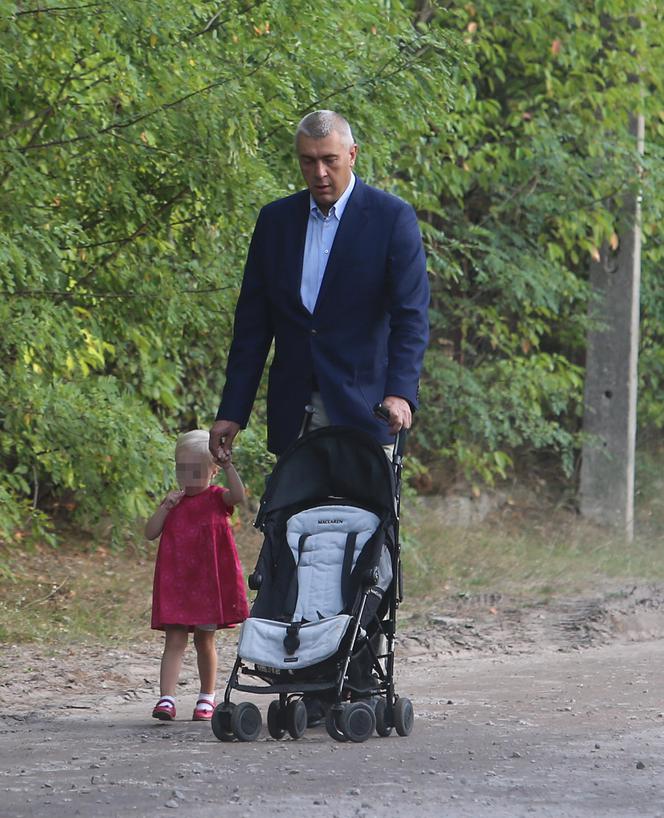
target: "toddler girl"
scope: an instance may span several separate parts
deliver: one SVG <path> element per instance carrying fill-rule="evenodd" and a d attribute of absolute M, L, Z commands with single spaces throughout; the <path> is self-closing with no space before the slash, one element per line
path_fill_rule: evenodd
<path fill-rule="evenodd" d="M 193 632 L 201 690 L 193 714 L 193 721 L 210 720 L 214 709 L 217 663 L 215 631 L 241 622 L 249 615 L 242 570 L 229 522 L 234 505 L 245 500 L 244 487 L 228 453 L 220 452 L 219 462 L 226 475 L 227 488 L 209 485 L 218 469 L 209 451 L 209 432 L 202 430 L 195 430 L 179 436 L 175 450 L 176 472 L 180 490 L 169 492 L 146 525 L 145 534 L 150 541 L 161 535 L 155 567 L 151 628 L 165 631 L 165 643 L 160 672 L 160 697 L 151 715 L 160 720 L 174 720 L 176 713 L 175 692 L 189 633 Z"/>

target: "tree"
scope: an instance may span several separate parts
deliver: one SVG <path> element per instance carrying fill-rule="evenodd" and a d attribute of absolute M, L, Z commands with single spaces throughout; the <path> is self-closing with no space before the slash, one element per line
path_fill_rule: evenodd
<path fill-rule="evenodd" d="M 427 361 L 425 402 L 435 416 L 417 429 L 423 457 L 430 462 L 441 454 L 470 478 L 486 480 L 505 475 L 515 459 L 553 454 L 568 475 L 573 473 L 579 446 L 588 287 L 587 261 L 618 234 L 619 213 L 614 203 L 639 184 L 636 146 L 626 125 L 637 105 L 645 116 L 648 130 L 644 183 L 644 276 L 650 288 L 662 287 L 661 244 L 654 231 L 661 209 L 662 154 L 661 73 L 662 12 L 655 3 L 644 4 L 644 26 L 633 28 L 630 5 L 622 2 L 481 2 L 432 8 L 431 24 L 463 31 L 476 59 L 472 83 L 458 107 L 442 120 L 417 161 L 419 206 L 427 234 L 434 287 L 433 305 L 434 335 Z M 645 346 L 651 350 L 649 361 L 660 360 L 661 335 L 653 338 L 655 299 L 647 294 L 643 304 Z M 642 368 L 644 410 L 653 419 L 658 402 L 654 379 L 659 365 Z M 636 100 L 631 78 L 637 71 L 647 94 Z M 615 20 L 610 31 L 602 24 L 607 13 Z"/>
<path fill-rule="evenodd" d="M 643 81 L 648 153 L 643 157 L 644 247 L 640 416 L 649 429 L 661 430 L 664 362 L 660 217 L 662 208 L 662 13 L 655 2 L 644 3 L 644 26 L 632 29 L 625 0 L 548 3 L 538 0 L 432 3 L 377 0 L 338 0 L 320 25 L 320 3 L 309 0 L 229 0 L 224 4 L 159 2 L 12 3 L 0 0 L 0 322 L 0 501 L 0 528 L 5 537 L 43 511 L 72 510 L 80 521 L 111 513 L 119 526 L 141 515 L 172 480 L 171 451 L 174 433 L 210 422 L 221 388 L 232 315 L 251 230 L 260 205 L 300 186 L 291 137 L 298 118 L 314 108 L 335 107 L 349 118 L 361 146 L 358 170 L 366 180 L 403 196 L 417 207 L 427 244 L 432 285 L 432 344 L 427 356 L 413 449 L 425 466 L 443 461 L 474 480 L 495 480 L 525 458 L 554 456 L 570 474 L 578 452 L 587 302 L 587 260 L 617 231 L 613 200 L 636 183 L 634 153 L 622 126 L 635 107 L 627 79 L 637 69 Z M 241 436 L 240 468 L 258 492 L 266 469 L 261 396 L 250 428 Z M 602 26 L 602 13 L 616 21 L 609 36 Z"/>
<path fill-rule="evenodd" d="M 400 3 L 338 1 L 322 28 L 317 2 L 178 3 L 149 1 L 140 3 L 0 3 L 1 114 L 0 193 L 2 204 L 0 239 L 2 355 L 0 436 L 2 523 L 5 533 L 40 508 L 75 507 L 81 520 L 111 513 L 120 524 L 146 512 L 152 492 L 161 493 L 172 481 L 171 440 L 176 431 L 210 423 L 220 391 L 234 303 L 250 232 L 259 207 L 298 184 L 291 135 L 298 118 L 316 107 L 336 106 L 350 117 L 363 148 L 363 173 L 384 182 L 401 146 L 428 134 L 428 117 L 455 94 L 460 61 L 456 35 L 415 30 L 409 10 Z M 253 428 L 243 435 L 244 461 L 251 483 L 260 486 L 262 431 L 260 402 Z"/>

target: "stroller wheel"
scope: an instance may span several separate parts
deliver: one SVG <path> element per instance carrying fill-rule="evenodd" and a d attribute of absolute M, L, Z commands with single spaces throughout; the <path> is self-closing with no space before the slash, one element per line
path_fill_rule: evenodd
<path fill-rule="evenodd" d="M 377 734 L 382 737 L 387 737 L 391 735 L 393 727 L 392 723 L 387 721 L 387 701 L 382 698 L 377 701 L 375 709 L 376 729 Z"/>
<path fill-rule="evenodd" d="M 286 720 L 287 730 L 293 739 L 297 739 L 301 738 L 305 731 L 307 726 L 307 712 L 305 703 L 300 699 L 289 701 L 286 711 Z"/>
<path fill-rule="evenodd" d="M 236 706 L 233 702 L 225 702 L 218 705 L 214 710 L 211 721 L 211 727 L 214 734 L 217 739 L 228 742 L 233 740 L 234 736 L 231 727 L 231 719 L 232 713 Z"/>
<path fill-rule="evenodd" d="M 287 729 L 285 723 L 285 712 L 282 708 L 279 700 L 275 699 L 269 704 L 267 715 L 267 722 L 268 732 L 271 737 L 277 740 L 281 739 L 285 734 Z"/>
<path fill-rule="evenodd" d="M 360 701 L 351 703 L 345 707 L 342 713 L 340 721 L 340 725 L 343 732 L 350 740 L 357 743 L 364 742 L 373 732 L 376 726 L 376 718 L 372 707 L 365 702 Z"/>
<path fill-rule="evenodd" d="M 348 741 L 348 737 L 343 732 L 340 727 L 341 716 L 343 708 L 343 706 L 330 706 L 326 714 L 325 724 L 328 735 L 337 741 L 342 742 Z"/>
<path fill-rule="evenodd" d="M 411 732 L 413 727 L 414 717 L 413 707 L 411 701 L 407 698 L 398 698 L 394 706 L 394 725 L 397 731 L 400 736 L 408 736 Z"/>
<path fill-rule="evenodd" d="M 248 742 L 256 740 L 260 732 L 262 721 L 261 714 L 257 706 L 249 702 L 242 702 L 234 708 L 231 717 L 231 728 L 233 733 L 237 739 L 244 742 Z"/>

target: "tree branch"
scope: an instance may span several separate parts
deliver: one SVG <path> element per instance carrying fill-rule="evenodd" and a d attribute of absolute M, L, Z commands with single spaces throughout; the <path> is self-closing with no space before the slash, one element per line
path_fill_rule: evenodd
<path fill-rule="evenodd" d="M 12 134 L 22 129 L 27 127 L 31 124 L 38 118 L 46 114 L 51 106 L 47 106 L 28 118 L 16 123 L 6 132 L 0 136 L 0 139 L 4 140 L 5 139 Z"/>
<path fill-rule="evenodd" d="M 20 149 L 20 152 L 30 149 L 49 118 L 54 114 L 57 103 L 60 99 L 70 81 L 76 66 L 84 61 L 84 57 L 79 57 L 73 63 L 62 80 L 54 98 L 47 107 L 43 111 L 38 123 L 32 133 L 26 146 Z M 12 170 L 11 166 L 6 169 L 0 180 L 0 185 L 4 185 Z"/>
<path fill-rule="evenodd" d="M 398 73 L 414 64 L 419 56 L 426 51 L 426 48 L 419 49 L 411 58 L 406 60 L 389 73 L 385 74 L 386 69 L 396 60 L 400 58 L 406 47 L 405 45 L 400 49 L 400 53 L 391 57 L 383 63 L 372 77 L 355 82 L 348 83 L 333 90 L 328 94 L 313 101 L 307 108 L 300 112 L 301 116 L 322 106 L 322 104 L 334 98 L 340 94 L 346 93 L 354 88 L 373 84 L 388 79 Z M 265 134 L 261 141 L 268 141 L 273 135 L 281 130 L 285 125 L 281 123 Z M 407 46 L 412 44 L 408 43 Z"/>
<path fill-rule="evenodd" d="M 177 152 L 149 145 L 143 142 L 137 142 L 127 138 L 119 133 L 113 133 L 114 137 L 122 141 L 131 146 L 145 150 L 151 151 L 165 155 L 178 157 L 179 155 Z"/>
<path fill-rule="evenodd" d="M 60 13 L 72 11 L 80 11 L 89 8 L 98 8 L 103 7 L 104 3 L 98 2 L 74 6 L 69 6 L 51 7 L 45 8 L 41 7 L 30 10 L 18 11 L 14 13 L 13 17 L 18 17 L 30 15 L 36 15 L 48 13 Z"/>
<path fill-rule="evenodd" d="M 212 82 L 177 99 L 163 104 L 151 110 L 126 121 L 112 124 L 94 132 L 65 139 L 36 144 L 29 144 L 22 148 L 18 148 L 19 152 L 30 150 L 44 149 L 87 140 L 109 133 L 115 133 L 119 130 L 127 128 L 157 114 L 178 106 L 195 96 L 222 86 L 231 81 L 231 76 Z M 271 58 L 277 47 L 273 46 L 262 61 L 244 75 L 250 77 L 264 67 Z"/>
<path fill-rule="evenodd" d="M 109 239 L 97 242 L 83 244 L 69 245 L 65 245 L 60 248 L 64 250 L 77 249 L 92 249 L 100 247 L 112 245 L 128 241 L 131 237 L 125 236 L 119 238 Z M 167 222 L 171 226 L 176 226 L 184 224 L 190 224 L 196 222 L 201 221 L 205 218 L 203 214 L 198 216 L 194 216 Z"/>
<path fill-rule="evenodd" d="M 61 301 L 67 301 L 83 299 L 120 299 L 145 298 L 146 293 L 142 292 L 127 291 L 119 292 L 90 292 L 43 290 L 23 290 L 5 294 L 4 298 L 18 298 L 49 299 L 56 298 Z M 204 295 L 233 289 L 234 285 L 223 286 L 200 289 L 189 288 L 175 291 L 175 295 Z M 170 298 L 173 294 L 164 293 L 150 294 L 150 298 Z"/>
<path fill-rule="evenodd" d="M 34 605 L 42 604 L 55 596 L 63 587 L 69 579 L 67 575 L 58 586 L 53 585 L 51 591 L 45 596 L 41 598 L 27 602 L 20 606 L 19 607 L 20 610 L 24 610 Z"/>
<path fill-rule="evenodd" d="M 96 274 L 97 270 L 105 267 L 113 261 L 127 244 L 131 243 L 144 234 L 151 222 L 160 215 L 188 192 L 188 188 L 181 188 L 178 192 L 165 202 L 160 205 L 155 212 L 138 227 L 132 234 L 121 241 L 118 247 L 102 259 L 98 265 L 76 282 L 76 287 L 80 286 Z"/>
<path fill-rule="evenodd" d="M 201 36 L 211 31 L 221 28 L 232 19 L 237 17 L 240 14 L 246 14 L 254 8 L 261 4 L 262 0 L 254 0 L 254 2 L 249 3 L 242 11 L 231 16 L 230 15 L 220 20 L 219 18 L 223 10 L 223 7 L 218 10 L 208 21 L 204 27 L 199 31 L 193 33 L 188 39 L 190 40 L 196 37 Z"/>

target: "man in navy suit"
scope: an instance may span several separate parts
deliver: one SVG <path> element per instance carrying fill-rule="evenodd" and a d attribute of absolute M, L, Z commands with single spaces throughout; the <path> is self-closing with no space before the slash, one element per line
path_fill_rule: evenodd
<path fill-rule="evenodd" d="M 414 209 L 399 198 L 366 185 L 353 172 L 358 150 L 347 121 L 333 111 L 318 111 L 305 116 L 296 130 L 295 146 L 307 189 L 269 204 L 260 211 L 251 242 L 235 314 L 234 333 L 228 359 L 225 384 L 217 418 L 210 432 L 210 449 L 216 457 L 221 445 L 229 453 L 235 436 L 247 423 L 272 341 L 275 353 L 269 372 L 267 407 L 268 449 L 279 456 L 299 435 L 307 403 L 315 405 L 314 425 L 341 424 L 364 430 L 385 446 L 402 426 L 409 429 L 417 403 L 419 374 L 428 339 L 429 288 L 421 236 Z M 389 426 L 374 416 L 373 408 L 380 401 L 390 412 Z"/>

